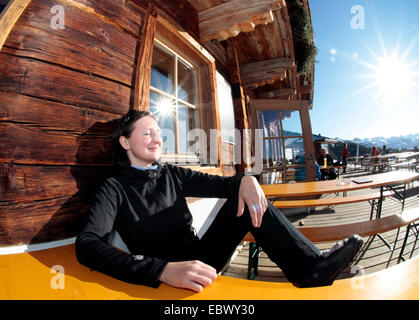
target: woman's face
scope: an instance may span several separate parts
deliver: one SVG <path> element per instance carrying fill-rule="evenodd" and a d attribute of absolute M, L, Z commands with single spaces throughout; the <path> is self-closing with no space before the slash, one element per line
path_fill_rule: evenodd
<path fill-rule="evenodd" d="M 121 135 L 119 140 L 120 144 L 126 151 L 131 164 L 135 166 L 148 167 L 154 162 L 160 159 L 161 154 L 162 140 L 160 134 L 160 129 L 156 120 L 153 117 L 147 116 L 137 120 L 134 124 L 134 129 L 129 139 Z"/>

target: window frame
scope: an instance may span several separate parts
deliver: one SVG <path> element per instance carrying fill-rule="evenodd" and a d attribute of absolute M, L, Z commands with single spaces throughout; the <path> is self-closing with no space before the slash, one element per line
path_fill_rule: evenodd
<path fill-rule="evenodd" d="M 173 66 L 174 66 L 173 75 L 173 94 L 164 91 L 155 87 L 150 84 L 150 97 L 152 92 L 154 92 L 165 97 L 169 98 L 175 102 L 174 115 L 175 144 L 175 151 L 173 152 L 165 153 L 166 158 L 177 158 L 173 156 L 175 156 L 183 158 L 197 162 L 196 157 L 196 153 L 194 157 L 193 152 L 180 152 L 179 129 L 179 105 L 184 105 L 188 108 L 190 108 L 198 112 L 200 112 L 196 104 L 194 105 L 180 98 L 178 94 L 179 84 L 179 71 L 178 73 L 179 62 L 183 63 L 188 67 L 193 69 L 194 73 L 194 77 L 195 103 L 200 99 L 198 99 L 197 76 L 196 67 L 191 63 L 174 50 L 164 43 L 158 39 L 155 39 L 153 49 L 157 46 L 170 53 L 173 57 L 174 61 Z"/>
<path fill-rule="evenodd" d="M 170 52 L 180 57 L 181 61 L 193 67 L 195 72 L 196 103 L 195 104 L 197 128 L 204 130 L 207 140 L 205 145 L 203 141 L 198 142 L 202 154 L 174 153 L 163 153 L 160 161 L 165 162 L 188 165 L 204 165 L 208 164 L 210 149 L 210 129 L 214 128 L 219 130 L 220 126 L 218 103 L 218 98 L 215 74 L 216 68 L 214 57 L 192 37 L 187 33 L 183 31 L 175 24 L 167 21 L 158 15 L 157 22 L 156 31 L 153 44 L 151 50 L 154 50 L 155 42 L 162 46 Z M 221 156 L 221 137 L 218 137 L 218 152 L 217 163 L 209 163 L 212 165 L 222 165 L 220 160 Z M 183 104 L 189 107 L 193 105 L 181 99 L 177 99 Z M 149 97 L 152 91 L 157 92 L 158 89 L 150 87 Z M 213 117 L 208 117 L 208 111 L 211 111 Z M 204 153 L 205 146 L 208 149 Z M 175 150 L 179 150 L 178 145 Z M 202 155 L 207 155 L 206 159 Z M 166 95 L 164 92 L 158 92 Z M 178 121 L 176 113 L 176 122 Z"/>

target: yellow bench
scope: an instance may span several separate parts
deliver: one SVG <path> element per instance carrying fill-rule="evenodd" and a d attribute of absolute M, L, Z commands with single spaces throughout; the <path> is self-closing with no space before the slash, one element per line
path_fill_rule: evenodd
<path fill-rule="evenodd" d="M 0 255 L 0 299 L 22 299 L 45 300 L 76 299 L 80 300 L 89 299 L 158 299 L 219 300 L 266 300 L 291 299 L 419 299 L 419 257 L 410 260 L 385 270 L 373 274 L 361 276 L 349 279 L 337 280 L 332 286 L 300 289 L 289 283 L 278 283 L 255 281 L 220 276 L 208 287 L 198 294 L 188 290 L 174 288 L 163 284 L 157 289 L 126 283 L 89 269 L 79 264 L 76 259 L 74 244 L 39 251 L 14 254 Z M 64 273 L 55 273 L 61 269 Z"/>

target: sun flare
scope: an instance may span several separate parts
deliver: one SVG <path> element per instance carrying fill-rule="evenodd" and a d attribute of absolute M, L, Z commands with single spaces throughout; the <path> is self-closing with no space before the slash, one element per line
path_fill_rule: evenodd
<path fill-rule="evenodd" d="M 401 97 L 409 92 L 411 86 L 412 80 L 412 73 L 408 66 L 402 62 L 402 60 L 394 57 L 392 58 L 382 58 L 378 59 L 378 65 L 374 68 L 376 73 L 375 72 L 374 78 L 376 79 L 376 83 L 379 89 L 379 95 L 383 94 L 389 97 Z"/>
<path fill-rule="evenodd" d="M 153 100 L 152 104 L 155 106 L 151 109 L 155 109 L 154 114 L 159 118 L 172 118 L 174 117 L 175 109 L 175 104 L 173 100 L 167 97 L 162 96 L 158 96 L 158 98 Z"/>

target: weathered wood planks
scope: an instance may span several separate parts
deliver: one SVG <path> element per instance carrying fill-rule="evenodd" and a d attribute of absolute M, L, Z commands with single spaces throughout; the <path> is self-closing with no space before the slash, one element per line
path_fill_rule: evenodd
<path fill-rule="evenodd" d="M 92 127 L 95 123 L 108 122 L 114 120 L 117 116 L 114 114 L 97 110 L 75 106 L 20 94 L 15 92 L 0 92 L 0 122 L 31 125 L 51 130 L 55 129 L 58 130 L 70 131 L 75 134 L 80 134 L 84 133 L 90 129 L 90 134 L 93 134 Z"/>
<path fill-rule="evenodd" d="M 123 110 L 128 110 L 129 104 L 130 88 L 119 83 L 101 78 L 93 75 L 79 72 L 30 58 L 17 57 L 10 54 L 0 53 L 0 71 L 2 75 L 0 78 L 0 91 L 14 92 L 34 97 L 41 98 L 67 104 L 118 114 Z"/>
<path fill-rule="evenodd" d="M 79 223 L 97 186 L 110 173 L 111 137 L 114 120 L 129 109 L 136 46 L 140 38 L 144 10 L 130 1 L 95 1 L 89 0 L 67 1 L 33 0 L 12 29 L 0 55 L 0 245 L 57 240 L 75 235 Z M 50 27 L 51 7 L 56 4 L 63 5 L 66 16 L 64 30 L 56 30 Z"/>
<path fill-rule="evenodd" d="M 92 193 L 102 181 L 110 172 L 110 166 L 51 166 L 46 165 L 40 166 L 12 164 L 3 164 L 0 164 L 0 203 L 15 203 L 30 202 L 55 198 L 71 196 L 78 192 L 88 193 Z"/>
<path fill-rule="evenodd" d="M 84 193 L 77 193 L 72 196 L 30 202 L 12 203 L 0 203 L 0 242 L 2 246 L 7 245 L 13 245 L 25 243 L 36 243 L 62 239 L 73 237 L 77 233 L 79 226 L 81 220 L 88 207 L 89 200 Z"/>
<path fill-rule="evenodd" d="M 5 146 L 0 149 L 0 161 L 5 162 L 29 164 L 60 165 L 100 165 L 108 164 L 111 156 L 111 144 L 110 133 L 107 137 L 103 135 L 99 136 L 91 135 L 75 135 L 69 132 L 45 129 L 30 125 L 19 125 L 11 123 L 0 123 L 0 145 Z"/>
<path fill-rule="evenodd" d="M 132 82 L 132 74 L 137 40 L 122 30 L 109 23 L 78 8 L 70 5 L 65 5 L 65 30 L 55 29 L 50 27 L 51 14 L 47 9 L 55 3 L 48 0 L 41 4 L 35 0 L 22 17 L 10 34 L 3 51 L 7 53 L 22 57 L 30 57 L 83 72 L 93 74 L 123 83 L 129 87 Z"/>

